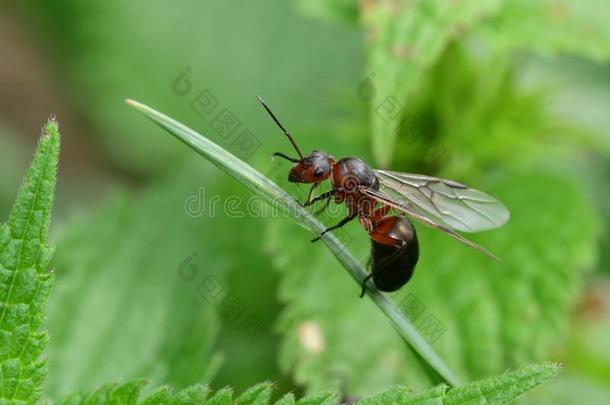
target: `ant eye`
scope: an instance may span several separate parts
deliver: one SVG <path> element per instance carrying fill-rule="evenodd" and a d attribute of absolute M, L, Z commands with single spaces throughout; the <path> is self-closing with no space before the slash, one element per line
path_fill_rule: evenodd
<path fill-rule="evenodd" d="M 317 177 L 319 177 L 323 175 L 324 171 L 322 168 L 316 168 L 314 172 L 314 176 Z"/>

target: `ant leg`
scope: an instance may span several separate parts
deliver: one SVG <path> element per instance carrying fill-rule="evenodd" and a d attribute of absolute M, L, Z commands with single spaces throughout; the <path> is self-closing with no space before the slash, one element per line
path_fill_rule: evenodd
<path fill-rule="evenodd" d="M 335 195 L 337 193 L 342 191 L 343 190 L 339 188 L 323 193 L 310 201 L 303 204 L 303 207 L 306 207 L 312 205 L 317 202 L 320 201 L 328 199 Z"/>
<path fill-rule="evenodd" d="M 361 293 L 359 297 L 362 298 L 364 295 L 366 291 L 366 284 L 368 280 L 372 278 L 373 274 L 374 273 L 370 273 L 363 279 L 362 284 L 362 289 Z"/>
<path fill-rule="evenodd" d="M 339 228 L 343 226 L 358 216 L 355 213 L 354 215 L 350 215 L 345 218 L 338 223 L 337 225 L 330 227 L 326 229 L 317 237 L 313 239 L 312 238 L 312 242 L 315 242 L 321 239 L 322 236 L 328 232 Z"/>
<path fill-rule="evenodd" d="M 323 207 L 318 210 L 314 212 L 315 217 L 316 216 L 320 214 L 326 210 L 330 204 L 331 200 L 330 198 L 326 200 L 326 202 Z"/>
<path fill-rule="evenodd" d="M 317 182 L 319 183 L 314 183 L 310 189 L 306 201 L 301 205 L 305 206 L 311 201 L 314 191 L 319 185 L 321 183 Z"/>

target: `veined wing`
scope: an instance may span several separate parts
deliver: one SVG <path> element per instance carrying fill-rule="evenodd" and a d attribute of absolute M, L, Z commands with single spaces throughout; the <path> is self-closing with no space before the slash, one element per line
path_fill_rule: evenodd
<path fill-rule="evenodd" d="M 364 194 L 382 203 L 402 212 L 407 215 L 427 225 L 444 232 L 463 243 L 483 253 L 495 260 L 499 262 L 501 261 L 498 257 L 481 246 L 465 238 L 449 227 L 435 221 L 427 216 L 416 211 L 411 207 L 393 199 L 389 196 L 385 195 L 382 191 L 374 190 L 364 186 L 359 186 L 359 191 Z"/>
<path fill-rule="evenodd" d="M 510 215 L 508 209 L 499 201 L 490 195 L 456 182 L 440 178 L 416 174 L 376 170 L 375 172 L 380 182 L 381 190 L 390 198 L 427 216 L 431 216 L 441 223 L 461 232 L 477 232 L 496 228 L 505 224 L 508 220 Z"/>

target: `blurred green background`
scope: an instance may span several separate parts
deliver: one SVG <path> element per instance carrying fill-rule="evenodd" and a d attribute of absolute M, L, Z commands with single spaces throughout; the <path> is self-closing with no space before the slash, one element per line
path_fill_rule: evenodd
<path fill-rule="evenodd" d="M 470 184 L 502 199 L 513 215 L 507 227 L 471 237 L 504 259 L 500 266 L 435 231 L 418 227 L 422 253 L 413 281 L 394 295 L 396 302 L 417 302 L 421 311 L 411 314 L 426 334 L 424 319 L 434 319 L 441 332 L 430 337 L 434 347 L 465 382 L 545 359 L 563 362 L 565 372 L 527 397 L 531 403 L 610 403 L 610 202 L 610 5 L 605 1 L 359 1 L 184 1 L 176 3 L 114 0 L 87 5 L 76 0 L 0 2 L 0 210 L 6 218 L 45 119 L 55 113 L 63 136 L 57 199 L 51 239 L 58 245 L 53 267 L 57 275 L 49 310 L 49 375 L 46 392 L 52 398 L 107 382 L 147 378 L 151 388 L 168 382 L 179 387 L 198 382 L 241 389 L 266 379 L 276 382 L 280 392 L 338 389 L 354 397 L 374 393 L 400 382 L 421 390 L 434 384 L 380 312 L 366 299 L 358 299 L 359 290 L 323 245 L 309 244 L 310 235 L 287 219 L 232 215 L 219 207 L 213 216 L 208 209 L 213 195 L 221 200 L 250 198 L 238 184 L 123 104 L 126 97 L 142 101 L 198 130 L 302 198 L 307 189 L 286 183 L 287 162 L 270 160 L 274 151 L 293 152 L 253 96 L 262 95 L 305 150 L 324 149 L 337 157 L 360 156 L 375 167 L 439 175 Z M 365 233 L 354 223 L 341 236 L 364 263 L 370 246 Z M 213 119 L 225 108 L 241 123 L 231 136 L 217 130 Z M 198 97 L 215 100 L 216 109 L 208 115 L 198 113 L 191 103 Z M 244 150 L 236 138 L 246 128 L 256 141 L 256 147 Z M 247 319 L 256 321 L 256 333 L 243 325 Z"/>

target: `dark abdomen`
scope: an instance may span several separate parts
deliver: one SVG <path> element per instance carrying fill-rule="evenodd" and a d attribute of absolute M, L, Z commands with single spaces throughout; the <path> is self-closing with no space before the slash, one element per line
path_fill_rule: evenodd
<path fill-rule="evenodd" d="M 415 229 L 409 220 L 403 217 L 394 216 L 385 218 L 381 221 L 392 221 L 390 230 L 387 234 L 395 239 L 403 240 L 407 244 L 401 247 L 397 247 L 392 245 L 388 245 L 372 240 L 371 257 L 373 280 L 377 288 L 382 291 L 389 292 L 398 290 L 409 281 L 413 274 L 419 255 L 419 248 Z"/>

